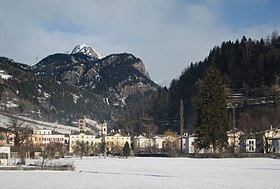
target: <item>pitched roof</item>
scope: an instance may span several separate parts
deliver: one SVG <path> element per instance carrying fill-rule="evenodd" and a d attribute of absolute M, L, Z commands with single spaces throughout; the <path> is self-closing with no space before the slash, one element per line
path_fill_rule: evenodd
<path fill-rule="evenodd" d="M 75 131 L 69 135 L 78 135 L 84 133 L 82 134 L 90 135 L 94 135 L 94 133 L 93 132 L 86 130 L 88 131 Z"/>
<path fill-rule="evenodd" d="M 119 133 L 110 133 L 107 135 L 105 136 L 109 136 L 122 137 L 131 137 L 127 135 L 123 135 Z"/>
<path fill-rule="evenodd" d="M 10 132 L 10 130 L 6 128 L 0 127 L 0 132 Z"/>

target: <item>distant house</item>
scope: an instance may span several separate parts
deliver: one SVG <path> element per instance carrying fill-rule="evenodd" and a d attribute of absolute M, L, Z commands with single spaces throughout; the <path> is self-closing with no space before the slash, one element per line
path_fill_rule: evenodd
<path fill-rule="evenodd" d="M 29 136 L 29 141 L 31 140 L 34 145 L 37 146 L 46 146 L 51 143 L 59 143 L 64 144 L 65 142 L 65 135 L 63 134 L 50 129 L 34 129 L 32 134 L 30 138 Z"/>
<path fill-rule="evenodd" d="M 241 135 L 240 138 L 240 152 L 245 153 L 245 152 L 250 153 L 255 153 L 256 151 L 256 143 L 257 141 L 255 136 L 253 135 Z"/>
<path fill-rule="evenodd" d="M 198 149 L 198 147 L 196 145 L 195 140 L 198 138 L 194 135 L 189 135 L 186 140 L 186 147 L 187 145 L 186 152 L 188 154 L 201 154 L 208 153 L 206 154 L 213 153 L 219 153 L 219 149 L 217 148 L 215 152 L 213 148 L 210 144 L 210 147 L 207 149 Z"/>
<path fill-rule="evenodd" d="M 12 135 L 8 129 L 0 127 L 0 165 L 9 165 L 10 159 L 10 147 L 13 143 L 12 142 Z"/>
<path fill-rule="evenodd" d="M 10 146 L 0 146 L 0 165 L 9 165 L 10 161 Z"/>
<path fill-rule="evenodd" d="M 0 127 L 0 146 L 8 146 L 6 145 L 12 146 L 14 144 L 13 139 L 13 134 L 8 129 Z"/>
<path fill-rule="evenodd" d="M 246 152 L 256 152 L 256 139 L 254 138 L 248 138 L 250 139 L 246 139 Z"/>
<path fill-rule="evenodd" d="M 163 142 L 163 138 L 159 136 L 155 136 L 151 138 L 145 137 L 147 136 L 140 135 L 135 137 L 134 138 L 134 148 L 136 152 L 140 151 L 144 151 L 155 152 L 161 149 L 162 149 Z"/>
<path fill-rule="evenodd" d="M 93 132 L 87 131 L 81 130 L 83 131 L 76 131 L 70 134 L 69 137 L 69 153 L 73 153 L 74 151 L 74 147 L 77 143 L 78 142 L 82 142 L 86 143 L 90 145 L 94 145 L 95 143 L 95 136 Z"/>
<path fill-rule="evenodd" d="M 157 136 L 157 135 L 153 137 L 154 145 L 157 149 L 162 149 L 163 145 L 163 138 L 159 136 Z"/>
<path fill-rule="evenodd" d="M 186 152 L 188 154 L 192 154 L 197 152 L 197 150 L 194 143 L 195 141 L 195 139 L 196 137 L 189 135 L 186 141 L 186 147 L 187 145 Z"/>
<path fill-rule="evenodd" d="M 69 135 L 69 153 L 73 153 L 74 152 L 75 144 L 76 146 L 78 142 L 83 142 L 89 145 L 94 146 L 95 144 L 95 134 L 87 129 L 86 126 L 86 120 L 84 119 L 79 119 L 77 124 L 78 130 L 79 131 L 75 131 L 70 134 Z"/>
<path fill-rule="evenodd" d="M 138 135 L 140 136 L 135 136 L 134 139 L 134 146 L 135 150 L 136 148 L 140 150 L 146 148 L 147 146 L 151 146 L 151 142 L 148 141 L 150 140 L 146 137 L 142 135 Z"/>
<path fill-rule="evenodd" d="M 240 138 L 243 134 L 244 136 L 244 132 L 234 129 L 235 130 L 232 130 L 228 132 L 227 133 L 228 139 L 228 143 L 229 147 L 233 148 L 232 149 L 231 153 L 232 152 L 235 153 L 239 153 L 240 151 Z"/>
<path fill-rule="evenodd" d="M 186 147 L 187 145 L 186 152 L 188 154 L 194 154 L 199 153 L 197 154 L 209 153 L 213 153 L 213 152 L 212 148 L 208 149 L 198 149 L 195 143 L 195 141 L 197 137 L 193 135 L 189 135 L 186 140 Z"/>
<path fill-rule="evenodd" d="M 280 137 L 275 138 L 277 137 L 273 138 L 272 141 L 272 146 L 273 152 L 279 154 L 280 152 Z"/>
<path fill-rule="evenodd" d="M 264 153 L 268 153 L 273 152 L 278 150 L 274 149 L 274 147 L 277 147 L 277 141 L 279 137 L 280 139 L 280 129 L 278 128 L 272 128 L 272 125 L 271 128 L 268 130 L 264 131 L 262 135 L 263 151 Z M 274 146 L 273 144 L 274 142 Z"/>
<path fill-rule="evenodd" d="M 131 142 L 130 137 L 131 139 L 131 137 L 127 135 L 123 135 L 120 133 L 111 133 L 105 136 L 104 137 L 104 142 L 108 145 L 122 146 L 123 147 L 126 142 L 128 142 L 130 146 Z"/>
<path fill-rule="evenodd" d="M 128 142 L 130 148 L 131 144 L 131 137 L 129 135 L 125 135 L 118 132 L 119 133 L 110 133 L 106 135 L 102 136 L 102 142 L 104 142 L 106 151 L 107 153 L 118 154 L 122 154 L 123 148 L 126 142 Z"/>
<path fill-rule="evenodd" d="M 177 141 L 177 137 L 168 135 L 167 136 L 163 136 L 163 140 L 162 147 L 165 148 L 171 145 L 172 144 L 176 145 L 174 146 L 177 147 L 176 143 Z"/>

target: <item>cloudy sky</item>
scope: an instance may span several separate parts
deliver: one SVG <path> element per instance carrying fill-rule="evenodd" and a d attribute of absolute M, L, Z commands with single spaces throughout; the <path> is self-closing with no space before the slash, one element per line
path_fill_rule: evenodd
<path fill-rule="evenodd" d="M 73 49 L 75 45 L 83 43 L 90 45 L 105 56 L 112 53 L 129 52 L 142 59 L 152 79 L 157 82 L 162 82 L 168 85 L 171 80 L 179 76 L 183 70 L 192 62 L 203 60 L 214 46 L 220 45 L 223 41 L 241 39 L 243 35 L 256 39 L 265 38 L 276 29 L 280 34 L 280 0 L 274 0 L 78 0 L 48 0 L 44 1 L 32 0 L 0 0 L 0 55 L 11 58 L 18 62 L 33 65 L 38 61 L 51 54 L 58 52 L 62 53 Z"/>

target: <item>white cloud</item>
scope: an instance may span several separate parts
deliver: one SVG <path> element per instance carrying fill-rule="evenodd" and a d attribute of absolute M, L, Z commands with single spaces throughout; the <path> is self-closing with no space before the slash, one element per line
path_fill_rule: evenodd
<path fill-rule="evenodd" d="M 97 50 L 104 55 L 111 53 L 122 52 L 131 52 L 143 60 L 148 71 L 154 80 L 170 80 L 181 74 L 182 70 L 187 67 L 189 63 L 198 61 L 204 59 L 215 45 L 220 45 L 223 40 L 233 40 L 240 38 L 244 35 L 254 38 L 264 37 L 275 29 L 279 29 L 279 24 L 276 26 L 271 24 L 256 26 L 250 28 L 236 29 L 221 22 L 222 11 L 218 11 L 224 0 L 202 0 L 195 4 L 186 3 L 178 4 L 179 1 L 168 0 L 164 1 L 158 0 L 141 1 L 135 0 L 110 1 L 100 0 L 83 0 L 85 1 L 64 0 L 56 1 L 52 0 L 46 1 L 28 0 L 26 1 L 0 1 L 0 39 L 1 43 L 0 50 L 0 56 L 5 56 L 13 58 L 17 61 L 30 64 L 34 64 L 37 56 L 40 60 L 50 54 L 57 52 L 64 52 L 73 48 L 76 44 L 85 43 L 92 46 Z"/>

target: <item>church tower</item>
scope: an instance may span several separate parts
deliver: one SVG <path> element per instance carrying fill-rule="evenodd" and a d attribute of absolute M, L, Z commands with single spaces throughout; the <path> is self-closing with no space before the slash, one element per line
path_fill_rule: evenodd
<path fill-rule="evenodd" d="M 101 129 L 101 134 L 103 135 L 107 135 L 107 132 L 108 126 L 106 122 L 102 124 Z"/>
<path fill-rule="evenodd" d="M 86 130 L 86 123 L 85 119 L 79 119 L 78 122 L 78 128 L 79 132 L 85 132 Z"/>

